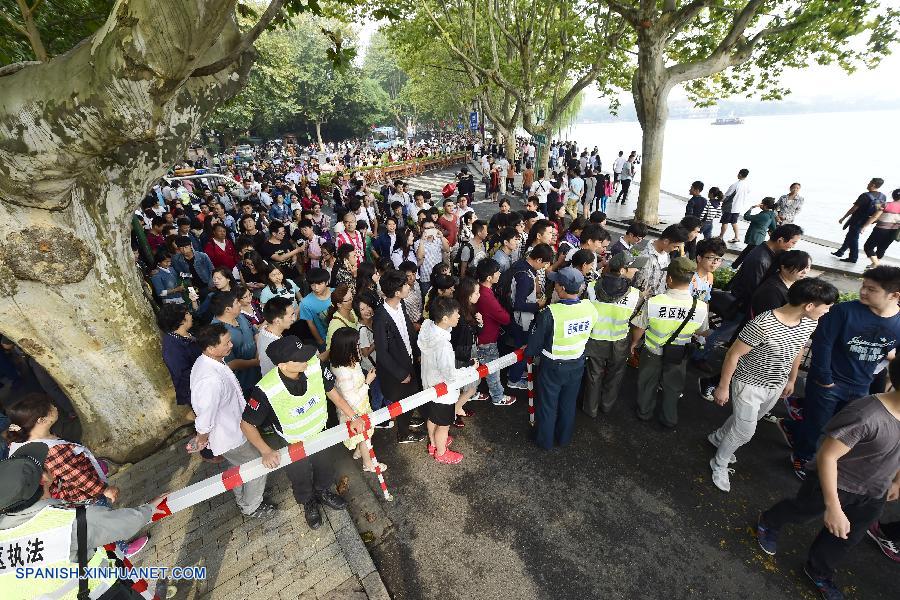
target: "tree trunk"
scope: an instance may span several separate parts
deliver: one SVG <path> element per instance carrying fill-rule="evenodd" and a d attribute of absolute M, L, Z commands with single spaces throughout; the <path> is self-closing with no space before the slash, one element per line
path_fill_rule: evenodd
<path fill-rule="evenodd" d="M 650 47 L 639 51 L 639 66 L 633 77 L 632 90 L 637 114 L 642 130 L 642 148 L 638 204 L 634 218 L 649 225 L 659 224 L 659 199 L 661 180 L 665 129 L 668 117 L 667 99 L 671 86 L 665 75 L 662 58 L 662 50 Z"/>
<path fill-rule="evenodd" d="M 325 152 L 325 146 L 322 138 L 321 131 L 321 127 L 322 123 L 320 121 L 316 121 L 315 124 L 316 137 L 318 145 L 319 145 L 320 151 Z"/>
<path fill-rule="evenodd" d="M 505 153 L 506 157 L 511 163 L 514 161 L 517 147 L 514 132 L 510 132 L 506 134 L 504 141 Z M 507 175 L 503 174 L 504 178 Z"/>
<path fill-rule="evenodd" d="M 106 24 L 88 41 L 46 63 L 20 71 L 0 81 L 0 331 L 37 360 L 69 395 L 82 420 L 85 441 L 95 452 L 118 461 L 135 460 L 154 448 L 183 420 L 183 410 L 175 407 L 173 385 L 161 358 L 159 337 L 130 246 L 131 215 L 146 191 L 180 157 L 214 108 L 238 92 L 252 64 L 252 54 L 245 54 L 229 68 L 207 77 L 188 77 L 194 69 L 227 55 L 240 42 L 232 0 L 120 0 Z"/>

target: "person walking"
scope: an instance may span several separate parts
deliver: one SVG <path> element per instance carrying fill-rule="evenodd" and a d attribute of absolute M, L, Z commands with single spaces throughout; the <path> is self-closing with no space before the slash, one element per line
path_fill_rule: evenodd
<path fill-rule="evenodd" d="M 614 175 L 613 184 L 613 191 L 615 191 L 618 186 L 620 179 L 620 175 L 622 171 L 626 159 L 623 155 L 623 151 L 619 150 L 618 155 L 613 164 L 613 171 Z"/>
<path fill-rule="evenodd" d="M 689 287 L 698 265 L 687 257 L 682 256 L 672 260 L 666 268 L 666 292 L 649 298 L 635 317 L 631 319 L 631 339 L 629 356 L 636 351 L 641 338 L 645 336 L 645 345 L 640 357 L 640 366 L 638 374 L 638 418 L 643 421 L 652 421 L 656 409 L 658 390 L 662 390 L 663 400 L 659 421 L 664 428 L 673 429 L 678 423 L 678 401 L 684 388 L 689 342 L 694 334 L 703 335 L 708 328 L 707 305 L 689 293 Z"/>
<path fill-rule="evenodd" d="M 586 346 L 587 368 L 587 383 L 584 395 L 584 410 L 590 417 L 596 417 L 598 409 L 605 414 L 610 412 L 618 394 L 628 357 L 628 324 L 635 311 L 640 300 L 640 291 L 629 284 L 635 273 L 650 257 L 636 257 L 624 251 L 613 256 L 607 265 L 608 269 L 594 285 L 595 295 L 594 306 L 597 312 L 597 319 L 592 329 Z"/>
<path fill-rule="evenodd" d="M 734 237 L 727 243 L 737 243 L 739 240 L 739 219 L 749 201 L 751 189 L 747 179 L 749 175 L 749 170 L 745 168 L 739 170 L 736 181 L 726 190 L 724 200 L 722 204 L 721 230 L 719 235 L 723 240 L 729 224 L 732 226 Z"/>
<path fill-rule="evenodd" d="M 866 268 L 878 266 L 886 251 L 897 238 L 900 227 L 900 189 L 895 189 L 892 193 L 892 199 L 873 215 L 875 219 L 875 226 L 864 245 L 864 250 L 871 263 Z"/>
<path fill-rule="evenodd" d="M 335 375 L 318 360 L 316 345 L 302 343 L 298 337 L 289 335 L 272 342 L 265 351 L 276 368 L 268 372 L 254 387 L 242 413 L 241 430 L 245 432 L 248 442 L 261 457 L 264 466 L 272 470 L 280 465 L 280 452 L 271 448 L 260 435 L 259 428 L 271 426 L 288 444 L 310 441 L 325 429 L 328 415 L 327 402 L 332 401 L 349 422 L 348 428 L 355 436 L 365 431 L 365 422 L 335 388 Z M 335 479 L 333 459 L 328 451 L 319 451 L 284 466 L 284 472 L 290 482 L 296 503 L 304 507 L 305 518 L 310 529 L 318 529 L 322 524 L 321 503 L 335 510 L 345 510 L 348 502 L 330 489 Z"/>
<path fill-rule="evenodd" d="M 621 190 L 616 198 L 615 202 L 620 202 L 624 205 L 627 202 L 630 185 L 633 177 L 633 164 L 630 159 L 623 161 L 621 173 L 618 174 L 618 179 L 621 184 Z"/>
<path fill-rule="evenodd" d="M 590 301 L 579 299 L 585 279 L 579 271 L 571 267 L 565 267 L 554 272 L 547 272 L 547 279 L 554 283 L 554 290 L 561 300 L 545 308 L 538 314 L 526 348 L 526 357 L 542 356 L 541 368 L 538 373 L 535 441 L 539 447 L 549 450 L 555 445 L 566 446 L 572 440 L 577 399 L 585 366 L 584 352 L 591 331 L 597 320 L 597 310 Z"/>
<path fill-rule="evenodd" d="M 892 392 L 865 396 L 855 401 L 831 418 L 824 428 L 825 435 L 815 466 L 795 497 L 778 502 L 759 516 L 756 528 L 758 544 L 769 556 L 776 555 L 780 533 L 785 525 L 803 523 L 822 517 L 824 526 L 810 546 L 803 570 L 823 597 L 835 600 L 845 598 L 833 579 L 835 568 L 878 521 L 887 501 L 896 501 L 900 495 L 900 391 L 900 361 L 892 360 L 888 367 L 890 379 L 895 388 Z"/>
<path fill-rule="evenodd" d="M 708 436 L 708 440 L 718 450 L 710 462 L 713 485 L 725 492 L 730 491 L 729 466 L 737 449 L 750 441 L 755 433 L 758 421 L 769 412 L 779 399 L 792 396 L 803 355 L 803 350 L 819 320 L 838 299 L 838 290 L 831 284 L 819 279 L 804 279 L 791 286 L 788 292 L 788 304 L 762 313 L 746 324 L 724 358 L 719 384 L 713 394 L 715 402 L 722 407 L 731 400 L 732 414 L 721 427 Z"/>
<path fill-rule="evenodd" d="M 841 247 L 832 254 L 840 258 L 842 262 L 855 263 L 858 258 L 858 242 L 860 234 L 878 218 L 878 214 L 883 208 L 887 201 L 884 194 L 878 191 L 884 182 L 882 178 L 872 178 L 867 187 L 867 191 L 859 196 L 855 202 L 837 222 L 844 223 L 843 228 L 847 229 L 847 233 Z M 846 250 L 850 252 L 847 258 L 841 258 Z"/>

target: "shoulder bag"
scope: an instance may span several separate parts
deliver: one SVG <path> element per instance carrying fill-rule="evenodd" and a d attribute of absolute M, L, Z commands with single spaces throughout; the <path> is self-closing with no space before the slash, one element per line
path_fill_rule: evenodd
<path fill-rule="evenodd" d="M 673 343 L 686 325 L 692 318 L 695 313 L 698 299 L 695 295 L 693 299 L 692 305 L 686 317 L 679 326 L 662 347 L 662 358 L 664 363 L 669 364 L 682 364 L 688 356 L 689 350 L 693 350 L 694 344 L 692 343 L 681 345 L 674 345 Z"/>

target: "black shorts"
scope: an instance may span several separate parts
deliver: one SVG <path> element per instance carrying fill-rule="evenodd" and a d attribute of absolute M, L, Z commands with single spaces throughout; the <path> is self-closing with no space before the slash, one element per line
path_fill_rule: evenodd
<path fill-rule="evenodd" d="M 614 183 L 619 181 L 620 177 L 620 172 L 614 172 Z"/>
<path fill-rule="evenodd" d="M 434 402 L 429 402 L 427 410 L 428 415 L 427 419 L 436 426 L 450 426 L 455 420 L 455 404 L 442 404 Z"/>
<path fill-rule="evenodd" d="M 738 222 L 739 213 L 723 213 L 723 214 L 720 220 L 720 224 L 733 224 Z"/>

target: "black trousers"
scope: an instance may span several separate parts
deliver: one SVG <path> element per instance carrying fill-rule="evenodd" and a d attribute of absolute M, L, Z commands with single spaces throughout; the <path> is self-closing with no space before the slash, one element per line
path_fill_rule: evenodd
<path fill-rule="evenodd" d="M 329 489 L 334 482 L 335 474 L 331 457 L 328 451 L 323 451 L 312 454 L 301 460 L 285 466 L 284 470 L 291 484 L 293 493 L 296 500 L 301 505 L 313 499 L 314 493 Z"/>
<path fill-rule="evenodd" d="M 877 256 L 879 259 L 883 258 L 886 251 L 891 244 L 895 241 L 897 230 L 880 228 L 875 227 L 872 231 L 869 236 L 864 245 L 864 251 L 867 257 Z"/>
<path fill-rule="evenodd" d="M 809 549 L 807 565 L 812 575 L 831 578 L 837 566 L 851 548 L 864 538 L 867 530 L 882 514 L 886 497 L 877 498 L 846 492 L 839 489 L 838 493 L 842 509 L 850 523 L 850 532 L 847 540 L 836 537 L 823 527 Z M 787 524 L 808 522 L 821 518 L 825 511 L 825 505 L 819 479 L 815 472 L 810 472 L 795 498 L 782 500 L 762 514 L 764 524 L 775 531 Z"/>
<path fill-rule="evenodd" d="M 628 194 L 631 182 L 631 179 L 620 180 L 621 185 L 621 189 L 615 201 L 618 202 L 621 200 L 623 204 L 628 198 Z"/>
<path fill-rule="evenodd" d="M 387 373 L 379 373 L 379 381 L 383 395 L 387 404 L 397 402 L 422 390 L 417 375 L 413 374 L 409 383 L 404 384 L 399 382 Z M 406 436 L 409 432 L 409 424 L 412 417 L 412 411 L 408 411 L 398 416 L 395 420 L 398 439 Z"/>

